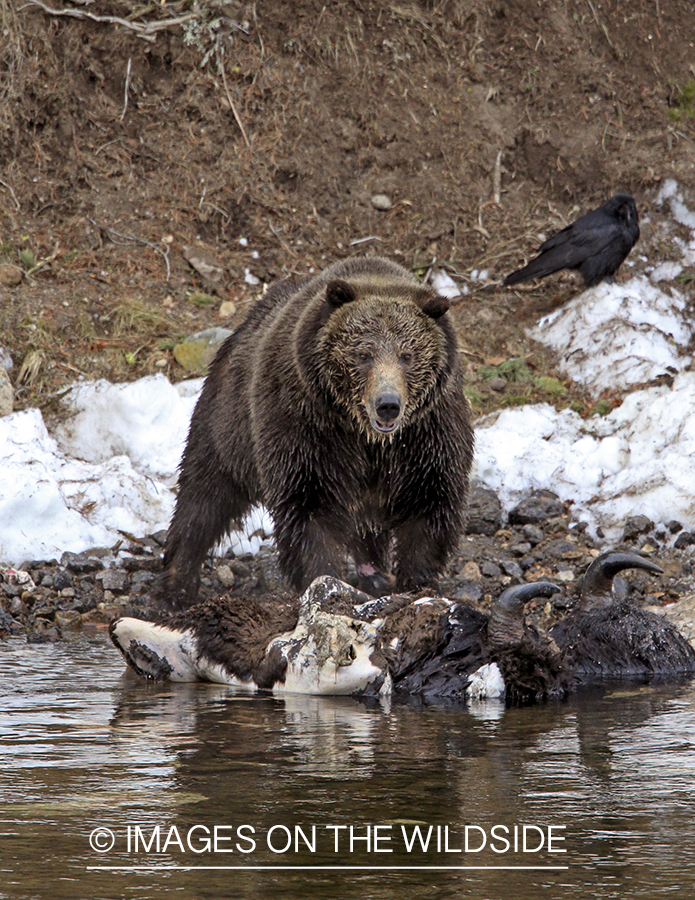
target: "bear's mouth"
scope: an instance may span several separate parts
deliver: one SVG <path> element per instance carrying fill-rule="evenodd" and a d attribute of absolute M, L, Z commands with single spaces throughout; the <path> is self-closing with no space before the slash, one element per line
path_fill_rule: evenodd
<path fill-rule="evenodd" d="M 400 425 L 400 418 L 394 421 L 388 422 L 379 419 L 375 417 L 370 417 L 370 421 L 373 428 L 380 433 L 385 434 L 393 433 Z"/>

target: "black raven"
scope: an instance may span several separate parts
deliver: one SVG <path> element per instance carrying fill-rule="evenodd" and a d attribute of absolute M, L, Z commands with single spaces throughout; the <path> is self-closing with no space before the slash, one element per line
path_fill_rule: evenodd
<path fill-rule="evenodd" d="M 580 272 L 587 287 L 592 287 L 615 273 L 639 238 L 638 214 L 634 198 L 627 194 L 617 194 L 603 206 L 584 215 L 544 242 L 538 249 L 538 256 L 522 268 L 506 277 L 503 283 L 508 286 L 536 278 L 541 278 L 562 269 L 575 269 Z"/>

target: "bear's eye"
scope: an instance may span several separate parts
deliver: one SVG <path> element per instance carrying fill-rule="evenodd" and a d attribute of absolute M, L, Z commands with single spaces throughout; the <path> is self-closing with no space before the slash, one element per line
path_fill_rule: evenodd
<path fill-rule="evenodd" d="M 360 351 L 358 355 L 359 361 L 364 362 L 368 362 L 372 360 L 372 354 L 368 351 Z"/>
<path fill-rule="evenodd" d="M 406 363 L 410 363 L 412 360 L 413 354 L 409 351 L 405 351 L 401 353 L 400 358 L 402 362 Z"/>

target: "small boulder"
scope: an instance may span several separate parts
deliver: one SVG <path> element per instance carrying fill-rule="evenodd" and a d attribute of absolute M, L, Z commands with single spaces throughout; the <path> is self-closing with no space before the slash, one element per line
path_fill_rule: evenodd
<path fill-rule="evenodd" d="M 196 333 L 187 338 L 174 348 L 173 353 L 177 363 L 187 370 L 193 372 L 198 372 L 207 368 L 211 363 L 220 347 L 232 333 L 229 329 L 214 327 Z"/>

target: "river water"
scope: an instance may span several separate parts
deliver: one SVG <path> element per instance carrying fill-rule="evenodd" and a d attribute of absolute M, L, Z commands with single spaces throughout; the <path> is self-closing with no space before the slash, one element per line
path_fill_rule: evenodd
<path fill-rule="evenodd" d="M 104 635 L 33 646 L 15 638 L 0 644 L 0 898 L 90 898 L 247 898 L 373 900 L 466 897 L 481 900 L 533 900 L 544 897 L 650 900 L 695 897 L 695 685 L 612 685 L 560 704 L 506 710 L 494 701 L 470 709 L 366 705 L 352 699 L 249 696 L 218 685 L 152 685 L 125 673 L 123 661 Z"/>

